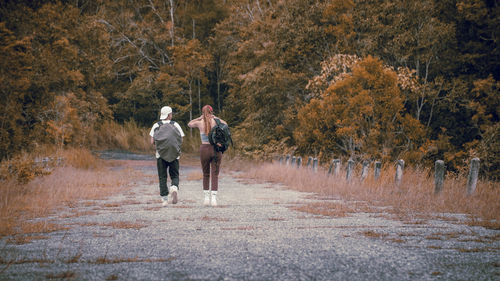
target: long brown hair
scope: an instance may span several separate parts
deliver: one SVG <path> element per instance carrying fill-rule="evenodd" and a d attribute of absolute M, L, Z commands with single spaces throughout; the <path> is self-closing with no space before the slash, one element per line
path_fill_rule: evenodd
<path fill-rule="evenodd" d="M 211 120 L 213 112 L 213 110 L 211 106 L 209 105 L 205 105 L 202 109 L 203 121 L 205 126 L 203 127 L 205 128 L 204 132 L 207 136 L 208 135 L 211 129 Z"/>

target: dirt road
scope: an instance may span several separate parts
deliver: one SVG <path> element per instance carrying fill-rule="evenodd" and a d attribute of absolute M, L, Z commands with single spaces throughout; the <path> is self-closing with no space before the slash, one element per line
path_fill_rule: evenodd
<path fill-rule="evenodd" d="M 434 220 L 407 222 L 388 219 L 384 214 L 358 213 L 338 218 L 324 217 L 296 211 L 294 207 L 313 202 L 321 202 L 330 199 L 288 190 L 281 186 L 266 184 L 252 184 L 239 181 L 229 172 L 224 171 L 220 180 L 219 207 L 204 207 L 200 180 L 187 180 L 187 174 L 199 171 L 197 167 L 181 166 L 181 180 L 178 204 L 161 207 L 157 183 L 150 180 L 138 184 L 129 191 L 104 200 L 80 204 L 77 216 L 60 215 L 43 220 L 55 220 L 69 226 L 68 230 L 46 234 L 47 238 L 20 245 L 6 243 L 7 238 L 0 240 L 0 280 L 36 280 L 59 279 L 86 280 L 500 280 L 500 252 L 499 231 Z M 156 179 L 156 168 L 152 162 L 139 168 Z"/>

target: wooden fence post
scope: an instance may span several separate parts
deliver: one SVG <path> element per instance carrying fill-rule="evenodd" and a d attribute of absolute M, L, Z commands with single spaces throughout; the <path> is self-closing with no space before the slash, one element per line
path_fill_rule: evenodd
<path fill-rule="evenodd" d="M 298 156 L 296 160 L 297 166 L 297 168 L 300 168 L 302 165 L 302 160 L 301 156 Z"/>
<path fill-rule="evenodd" d="M 435 192 L 433 193 L 437 194 L 441 192 L 443 188 L 444 182 L 445 168 L 444 161 L 442 160 L 436 160 L 435 163 Z"/>
<path fill-rule="evenodd" d="M 381 163 L 380 161 L 376 161 L 374 167 L 375 165 L 374 170 L 374 176 L 375 180 L 378 180 L 380 176 L 381 170 Z"/>
<path fill-rule="evenodd" d="M 347 181 L 351 181 L 352 177 L 353 170 L 354 166 L 354 161 L 351 159 L 349 159 L 348 162 L 346 174 L 346 179 Z"/>
<path fill-rule="evenodd" d="M 480 162 L 479 158 L 473 158 L 470 165 L 470 169 L 467 182 L 467 193 L 468 195 L 472 195 L 475 191 L 478 179 L 479 170 L 480 166 Z"/>
<path fill-rule="evenodd" d="M 396 172 L 395 178 L 395 182 L 397 186 L 401 186 L 400 185 L 402 181 L 404 168 L 404 164 L 405 164 L 404 160 L 401 159 L 397 161 Z"/>
<path fill-rule="evenodd" d="M 364 181 L 368 175 L 369 163 L 369 162 L 370 161 L 367 160 L 363 161 L 363 164 L 361 176 L 361 180 Z"/>
<path fill-rule="evenodd" d="M 313 160 L 313 171 L 316 173 L 318 170 L 318 160 L 319 159 L 315 158 Z"/>
<path fill-rule="evenodd" d="M 312 164 L 313 158 L 310 156 L 308 157 L 307 168 L 310 168 Z"/>
<path fill-rule="evenodd" d="M 334 176 L 338 176 L 340 173 L 340 168 L 341 164 L 340 159 L 334 159 L 333 162 L 333 172 Z"/>

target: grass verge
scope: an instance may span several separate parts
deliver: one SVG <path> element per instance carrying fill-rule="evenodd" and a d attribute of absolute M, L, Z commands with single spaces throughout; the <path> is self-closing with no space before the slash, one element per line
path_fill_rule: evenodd
<path fill-rule="evenodd" d="M 49 216 L 65 208 L 73 208 L 89 200 L 101 199 L 117 193 L 122 192 L 135 182 L 140 175 L 131 168 L 119 169 L 112 169 L 108 166 L 109 162 L 97 159 L 88 151 L 80 149 L 75 149 L 58 152 L 64 160 L 63 164 L 54 168 L 48 175 L 34 177 L 30 182 L 20 182 L 14 178 L 0 180 L 0 237 L 18 235 L 31 235 L 61 230 L 66 227 L 55 223 L 40 222 L 35 219 Z"/>
<path fill-rule="evenodd" d="M 447 213 L 467 214 L 470 219 L 469 224 L 481 226 L 492 229 L 500 229 L 500 188 L 496 187 L 494 182 L 479 181 L 475 194 L 468 196 L 465 190 L 466 180 L 464 176 L 450 176 L 445 181 L 444 188 L 440 194 L 434 194 L 434 183 L 429 171 L 424 169 L 416 169 L 406 168 L 402 182 L 398 187 L 394 182 L 395 171 L 393 167 L 386 167 L 377 181 L 371 176 L 362 181 L 358 180 L 346 181 L 345 172 L 341 171 L 340 176 L 334 177 L 321 169 L 316 173 L 309 169 L 283 166 L 278 163 L 259 163 L 249 164 L 245 161 L 233 159 L 225 166 L 237 172 L 238 177 L 252 180 L 283 184 L 291 189 L 306 192 L 312 192 L 324 197 L 340 199 L 344 202 L 345 206 L 339 203 L 315 203 L 300 207 L 300 210 L 314 214 L 329 215 L 336 217 L 357 211 L 370 212 L 380 212 L 380 208 L 368 208 L 362 205 L 358 211 L 357 201 L 368 202 L 370 206 L 382 207 L 386 211 L 402 219 L 414 218 L 418 216 L 439 216 L 444 219 Z"/>

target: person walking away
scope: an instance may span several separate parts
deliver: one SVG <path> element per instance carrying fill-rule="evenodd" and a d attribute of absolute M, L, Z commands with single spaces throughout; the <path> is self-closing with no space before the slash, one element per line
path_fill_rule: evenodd
<path fill-rule="evenodd" d="M 179 182 L 179 162 L 182 140 L 185 135 L 182 129 L 178 123 L 172 120 L 172 108 L 168 106 L 161 107 L 160 116 L 160 121 L 155 123 L 150 130 L 151 144 L 155 145 L 160 193 L 163 207 L 168 205 L 168 196 L 171 192 L 172 203 L 176 204 L 178 200 Z M 167 185 L 167 169 L 171 180 L 170 193 Z"/>
<path fill-rule="evenodd" d="M 188 123 L 188 127 L 193 128 L 199 128 L 201 140 L 200 151 L 200 159 L 203 175 L 204 206 L 208 205 L 217 206 L 218 179 L 222 158 L 222 152 L 220 151 L 216 152 L 213 145 L 209 142 L 209 134 L 212 128 L 217 124 L 217 119 L 221 123 L 228 125 L 225 121 L 213 115 L 213 108 L 209 105 L 205 105 L 202 109 L 202 116 L 192 120 Z M 211 191 L 210 188 L 210 182 L 211 184 Z"/>

